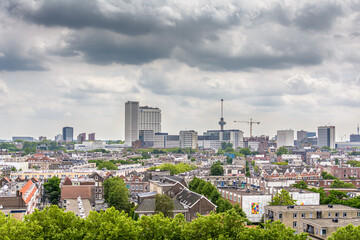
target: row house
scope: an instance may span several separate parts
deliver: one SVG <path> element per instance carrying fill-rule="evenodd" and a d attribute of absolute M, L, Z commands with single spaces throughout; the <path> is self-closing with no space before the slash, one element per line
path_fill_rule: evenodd
<path fill-rule="evenodd" d="M 63 162 L 59 159 L 54 158 L 50 158 L 45 156 L 40 158 L 33 157 L 26 159 L 25 162 L 27 162 L 29 164 L 29 168 L 37 168 L 42 170 L 46 170 L 50 168 L 48 167 L 51 165 L 57 164 L 59 165 Z"/>
<path fill-rule="evenodd" d="M 9 181 L 3 185 L 0 189 L 0 211 L 8 215 L 9 214 L 13 215 L 13 217 L 17 219 L 22 220 L 24 216 L 33 213 L 35 209 L 39 207 L 42 189 L 41 188 L 41 183 L 35 179 L 31 179 L 23 182 Z"/>
<path fill-rule="evenodd" d="M 330 188 L 330 187 L 334 181 L 333 179 L 318 179 L 316 180 L 304 180 L 307 185 L 309 185 L 310 188 L 312 186 L 317 187 Z M 346 183 L 352 183 L 356 188 L 360 188 L 360 179 L 344 179 L 340 181 L 342 181 Z M 340 189 L 335 189 L 338 190 L 342 190 Z M 297 182 L 299 182 L 298 180 Z"/>
<path fill-rule="evenodd" d="M 342 180 L 344 179 L 355 178 L 360 178 L 360 167 L 353 167 L 346 165 L 348 166 L 332 166 L 331 169 L 331 174 L 336 177 Z"/>
<path fill-rule="evenodd" d="M 297 180 L 318 179 L 322 178 L 321 177 L 321 169 L 319 168 L 296 168 L 282 167 L 278 166 L 278 167 L 274 169 L 270 169 L 262 170 L 260 174 L 260 176 L 265 178 L 268 179 L 274 179 L 278 180 L 282 179 Z"/>
<path fill-rule="evenodd" d="M 151 183 L 142 180 L 141 178 L 136 175 L 132 175 L 132 177 L 128 177 L 120 176 L 124 181 L 125 184 L 128 189 L 130 195 L 131 201 L 136 202 L 137 202 L 138 196 L 138 194 L 142 193 L 149 192 L 149 184 Z"/>

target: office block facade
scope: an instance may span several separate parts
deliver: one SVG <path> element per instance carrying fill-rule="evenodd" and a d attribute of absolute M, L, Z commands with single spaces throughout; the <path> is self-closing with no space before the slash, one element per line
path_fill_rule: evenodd
<path fill-rule="evenodd" d="M 74 141 L 73 140 L 73 128 L 71 127 L 64 127 L 63 130 L 63 135 L 62 133 L 63 139 L 63 141 L 70 142 Z"/>
<path fill-rule="evenodd" d="M 335 149 L 335 127 L 333 126 L 319 126 L 318 129 L 318 145 L 320 148 L 326 146 L 330 147 L 331 149 Z"/>
<path fill-rule="evenodd" d="M 125 103 L 125 144 L 131 146 L 133 142 L 139 139 L 138 119 L 139 103 L 140 102 L 133 101 L 129 101 Z"/>

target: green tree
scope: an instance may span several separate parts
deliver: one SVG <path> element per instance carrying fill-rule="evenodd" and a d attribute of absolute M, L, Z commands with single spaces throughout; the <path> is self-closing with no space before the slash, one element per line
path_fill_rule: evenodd
<path fill-rule="evenodd" d="M 220 163 L 221 162 L 217 162 L 213 164 L 212 165 L 210 171 L 210 175 L 213 176 L 222 176 L 224 172 L 224 170 Z"/>
<path fill-rule="evenodd" d="M 155 197 L 155 212 L 157 213 L 161 212 L 165 217 L 170 217 L 174 208 L 174 203 L 173 201 L 168 195 L 164 194 L 157 194 Z"/>
<path fill-rule="evenodd" d="M 130 210 L 129 193 L 127 188 L 122 178 L 116 177 L 112 177 L 114 178 L 109 178 L 105 180 L 103 185 L 104 187 L 104 197 L 105 201 L 110 207 L 114 207 L 116 210 L 120 211 L 125 210 L 123 211 L 129 212 Z"/>
<path fill-rule="evenodd" d="M 301 180 L 301 181 L 297 183 L 292 185 L 293 187 L 301 189 L 307 189 L 308 187 L 308 186 L 305 182 Z"/>
<path fill-rule="evenodd" d="M 117 170 L 118 168 L 115 164 L 109 161 L 105 161 L 107 162 L 102 162 L 98 164 L 97 168 L 99 169 L 97 170 L 100 170 L 104 168 L 108 170 Z"/>
<path fill-rule="evenodd" d="M 279 192 L 281 193 L 276 193 L 274 197 L 272 202 L 270 202 L 270 205 L 293 205 L 295 204 L 297 200 L 292 199 L 292 198 L 289 193 L 289 192 L 283 189 Z"/>
<path fill-rule="evenodd" d="M 250 149 L 251 148 L 241 148 L 239 152 L 240 153 L 246 156 L 253 154 L 252 153 Z"/>
<path fill-rule="evenodd" d="M 354 227 L 350 222 L 350 224 L 344 227 L 338 228 L 336 232 L 332 233 L 328 240 L 356 240 L 360 239 L 360 226 Z"/>
<path fill-rule="evenodd" d="M 60 186 L 60 182 L 61 180 L 57 177 L 55 176 L 49 179 L 48 179 L 47 183 L 44 184 L 44 187 L 45 195 L 50 198 L 49 199 L 51 203 L 51 204 L 56 205 L 59 203 L 61 192 Z"/>
<path fill-rule="evenodd" d="M 322 178 L 325 179 L 337 179 L 337 178 L 330 174 L 324 171 L 321 173 Z"/>
<path fill-rule="evenodd" d="M 278 148 L 277 153 L 276 151 L 277 156 L 280 156 L 284 154 L 288 154 L 288 151 L 286 147 L 284 146 L 282 146 Z"/>
<path fill-rule="evenodd" d="M 330 188 L 357 188 L 351 183 L 346 183 L 338 179 L 334 179 L 333 183 L 331 184 Z"/>
<path fill-rule="evenodd" d="M 226 159 L 227 164 L 232 164 L 233 163 L 233 159 L 231 157 L 227 156 Z"/>

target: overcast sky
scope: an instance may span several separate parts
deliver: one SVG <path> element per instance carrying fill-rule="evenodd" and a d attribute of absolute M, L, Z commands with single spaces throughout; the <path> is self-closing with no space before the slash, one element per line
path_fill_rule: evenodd
<path fill-rule="evenodd" d="M 74 126 L 74 134 L 96 132 L 98 139 L 124 139 L 124 103 L 129 100 L 139 100 L 141 105 L 159 107 L 162 111 L 162 131 L 175 134 L 184 129 L 193 129 L 201 133 L 206 129 L 219 129 L 220 99 L 224 99 L 226 129 L 240 128 L 248 137 L 249 129 L 248 124 L 236 124 L 233 120 L 248 120 L 252 118 L 262 123 L 253 127 L 254 135 L 266 134 L 273 137 L 278 129 L 287 129 L 315 131 L 319 125 L 336 125 L 336 140 L 355 132 L 360 119 L 360 1 L 300 1 L 296 0 L 272 1 L 211 1 L 107 0 L 0 0 L 0 139 L 9 139 L 13 136 L 46 136 L 52 139 L 65 125 Z"/>

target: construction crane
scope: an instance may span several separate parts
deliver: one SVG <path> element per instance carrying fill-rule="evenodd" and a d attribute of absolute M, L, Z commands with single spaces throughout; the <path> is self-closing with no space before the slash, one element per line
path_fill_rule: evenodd
<path fill-rule="evenodd" d="M 260 124 L 260 122 L 254 121 L 253 120 L 251 117 L 250 121 L 235 121 L 233 122 L 242 123 L 248 123 L 250 126 L 250 137 L 252 137 L 252 125 L 255 124 Z"/>

